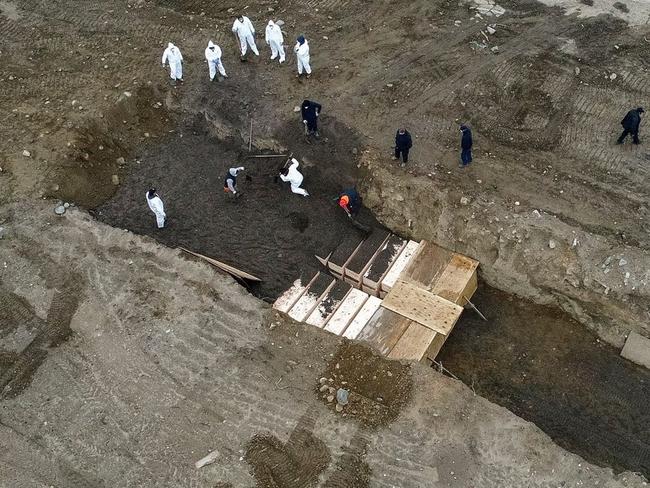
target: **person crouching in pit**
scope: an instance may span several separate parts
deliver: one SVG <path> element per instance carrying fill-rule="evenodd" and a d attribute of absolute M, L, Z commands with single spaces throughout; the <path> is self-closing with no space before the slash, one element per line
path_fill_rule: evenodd
<path fill-rule="evenodd" d="M 227 174 L 224 180 L 224 192 L 233 197 L 238 197 L 241 195 L 237 187 L 237 177 L 239 172 L 244 171 L 245 167 L 234 167 L 229 169 Z"/>

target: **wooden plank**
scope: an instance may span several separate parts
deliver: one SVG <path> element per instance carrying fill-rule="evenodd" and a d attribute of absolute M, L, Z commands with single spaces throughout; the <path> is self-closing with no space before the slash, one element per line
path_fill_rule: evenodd
<path fill-rule="evenodd" d="M 388 355 L 389 359 L 404 360 L 412 360 L 419 361 L 425 358 L 428 349 L 438 334 L 434 331 L 415 322 L 411 322 L 408 328 L 400 338 L 395 346 Z"/>
<path fill-rule="evenodd" d="M 433 284 L 431 292 L 444 298 L 460 305 L 464 305 L 465 303 L 462 297 L 464 293 L 471 291 L 471 295 L 466 295 L 469 299 L 475 290 L 471 290 L 472 286 L 468 287 L 469 283 L 476 279 L 476 270 L 478 262 L 465 256 L 458 254 L 453 254 L 450 261 L 444 270 Z"/>
<path fill-rule="evenodd" d="M 318 273 L 317 276 L 303 294 L 296 302 L 289 311 L 288 315 L 295 320 L 302 322 L 308 317 L 320 301 L 324 293 L 333 284 L 334 278 L 323 273 Z"/>
<path fill-rule="evenodd" d="M 312 313 L 307 317 L 306 322 L 317 327 L 322 328 L 337 309 L 340 303 L 349 292 L 351 288 L 349 284 L 339 280 L 337 280 L 330 289 L 325 292 L 319 304 L 314 309 Z"/>
<path fill-rule="evenodd" d="M 363 274 L 363 279 L 362 283 L 364 288 L 379 290 L 379 284 L 381 280 L 407 243 L 408 242 L 394 235 L 391 235 L 371 264 L 371 265 Z"/>
<path fill-rule="evenodd" d="M 179 249 L 189 254 L 193 255 L 202 259 L 228 273 L 239 278 L 259 282 L 263 280 L 255 276 L 238 269 L 225 263 L 192 251 L 182 247 L 179 247 Z"/>
<path fill-rule="evenodd" d="M 448 336 L 441 334 L 436 334 L 435 338 L 430 345 L 425 355 L 426 359 L 435 360 L 437 356 L 445 342 Z"/>
<path fill-rule="evenodd" d="M 447 335 L 451 330 L 462 313 L 463 307 L 409 283 L 399 280 L 395 284 L 382 302 L 382 307 L 389 309 L 435 331 Z"/>
<path fill-rule="evenodd" d="M 292 287 L 287 290 L 274 302 L 273 307 L 274 308 L 282 312 L 287 313 L 291 308 L 307 289 L 307 286 L 303 285 L 302 284 L 300 279 L 296 279 L 293 283 Z"/>
<path fill-rule="evenodd" d="M 411 323 L 412 321 L 386 308 L 380 307 L 371 318 L 366 325 L 358 335 L 356 339 L 365 342 L 383 355 L 387 355 L 392 349 Z"/>
<path fill-rule="evenodd" d="M 347 296 L 341 303 L 337 310 L 327 322 L 324 329 L 337 335 L 341 335 L 352 321 L 369 296 L 360 290 L 353 288 Z"/>
<path fill-rule="evenodd" d="M 409 241 L 395 261 L 393 263 L 381 281 L 381 289 L 388 292 L 395 283 L 404 269 L 409 263 L 414 254 L 420 245 L 420 244 L 414 241 Z"/>
<path fill-rule="evenodd" d="M 421 246 L 406 267 L 400 277 L 404 281 L 410 282 L 418 284 L 422 288 L 429 290 L 445 270 L 451 260 L 454 253 L 430 241 L 422 241 Z"/>
<path fill-rule="evenodd" d="M 381 229 L 375 229 L 367 238 L 363 240 L 361 244 L 344 268 L 344 275 L 360 283 L 362 274 L 365 269 L 371 265 L 373 260 L 379 252 L 386 241 L 390 237 L 390 233 Z"/>
<path fill-rule="evenodd" d="M 335 250 L 331 254 L 327 262 L 327 266 L 334 271 L 340 274 L 343 274 L 343 269 L 346 264 L 354 255 L 356 251 L 361 245 L 363 241 L 362 239 L 355 235 L 353 236 L 349 236 L 341 242 Z"/>
<path fill-rule="evenodd" d="M 381 304 L 381 299 L 370 295 L 369 297 L 359 311 L 348 327 L 347 327 L 343 336 L 349 339 L 356 339 L 358 335 L 368 323 Z"/>

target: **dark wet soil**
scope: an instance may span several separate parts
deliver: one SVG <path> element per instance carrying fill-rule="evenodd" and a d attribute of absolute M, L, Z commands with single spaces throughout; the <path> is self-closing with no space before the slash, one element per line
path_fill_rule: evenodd
<path fill-rule="evenodd" d="M 203 117 L 198 117 L 164 140 L 145 148 L 113 198 L 96 210 L 97 217 L 110 225 L 150 236 L 171 247 L 181 246 L 222 261 L 261 278 L 263 282 L 250 288 L 257 296 L 273 299 L 289 288 L 295 279 L 311 280 L 320 265 L 313 255 L 327 256 L 344 239 L 362 240 L 364 234 L 354 227 L 334 200 L 341 190 L 355 184 L 356 163 L 348 148 L 357 147 L 350 133 L 332 120 L 321 122 L 323 136 L 320 140 L 305 141 L 298 124 L 288 126 L 280 136 L 286 138 L 294 156 L 304 161 L 300 168 L 305 177 L 303 185 L 312 195 L 307 198 L 291 193 L 289 185 L 275 179 L 285 159 L 246 159 L 251 153 L 234 144 L 225 143 L 211 136 Z M 155 220 L 146 203 L 145 194 L 149 187 L 156 187 L 163 201 L 168 218 L 166 229 L 157 230 Z M 223 192 L 223 184 L 228 167 L 244 166 L 247 170 L 238 177 L 238 186 L 243 196 L 236 199 Z M 363 208 L 358 220 L 376 228 L 380 227 L 370 212 Z"/>
<path fill-rule="evenodd" d="M 585 327 L 556 309 L 538 306 L 482 285 L 472 300 L 490 321 L 484 322 L 472 311 L 465 312 L 437 358 L 443 365 L 480 395 L 507 408 L 517 415 L 537 425 L 563 447 L 584 457 L 587 461 L 619 471 L 630 470 L 650 476 L 650 372 L 620 357 L 618 350 L 601 342 Z"/>

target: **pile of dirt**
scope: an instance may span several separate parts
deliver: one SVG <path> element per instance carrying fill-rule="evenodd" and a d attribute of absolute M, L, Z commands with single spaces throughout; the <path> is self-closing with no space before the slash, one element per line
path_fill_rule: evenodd
<path fill-rule="evenodd" d="M 349 392 L 348 403 L 339 408 L 344 416 L 351 417 L 367 427 L 375 428 L 392 423 L 411 399 L 413 385 L 409 365 L 389 360 L 382 356 L 357 343 L 345 341 L 329 363 L 317 386 L 317 394 L 333 411 L 337 410 L 337 392 L 340 388 Z"/>

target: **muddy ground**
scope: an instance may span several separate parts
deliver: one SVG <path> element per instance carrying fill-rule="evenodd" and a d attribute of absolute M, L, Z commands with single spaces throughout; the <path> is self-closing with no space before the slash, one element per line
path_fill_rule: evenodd
<path fill-rule="evenodd" d="M 650 401 L 650 376 L 647 369 L 620 358 L 619 350 L 605 343 L 582 325 L 556 309 L 536 306 L 527 301 L 487 287 L 480 287 L 473 301 L 487 318 L 487 323 L 470 310 L 466 311 L 437 358 L 441 364 L 476 392 L 538 426 L 560 445 L 596 464 L 611 467 L 615 470 L 631 470 L 650 476 L 650 410 L 646 407 Z"/>
<path fill-rule="evenodd" d="M 342 239 L 361 239 L 366 235 L 354 227 L 335 201 L 339 192 L 355 183 L 356 166 L 349 156 L 355 141 L 348 130 L 324 116 L 320 126 L 327 137 L 302 141 L 299 123 L 291 124 L 287 129 L 298 142 L 292 144 L 293 155 L 303 161 L 302 170 L 306 176 L 302 185 L 311 193 L 307 198 L 294 194 L 277 176 L 287 158 L 247 158 L 260 152 L 250 151 L 235 142 L 227 143 L 212 135 L 204 117 L 200 116 L 161 141 L 148 145 L 111 200 L 95 210 L 99 219 L 116 227 L 151 236 L 171 247 L 184 247 L 237 267 L 262 279 L 260 285 L 251 285 L 251 291 L 259 297 L 274 300 L 298 278 L 308 282 L 320 268 L 315 255 L 325 257 L 337 248 Z M 143 194 L 149 187 L 156 187 L 166 205 L 168 224 L 164 230 L 156 229 L 154 216 L 144 204 Z M 246 170 L 238 177 L 238 187 L 242 195 L 235 200 L 223 192 L 223 183 L 229 167 L 245 166 Z M 357 218 L 366 225 L 380 229 L 380 225 L 365 208 Z"/>
<path fill-rule="evenodd" d="M 400 365 L 314 328 L 306 328 L 276 313 L 205 263 L 192 261 L 150 239 L 103 225 L 77 209 L 55 218 L 48 202 L 0 208 L 2 215 L 12 216 L 12 237 L 0 240 L 2 296 L 21 303 L 24 325 L 8 330 L 6 322 L 0 322 L 4 345 L 18 356 L 14 369 L 1 368 L 0 377 L 23 377 L 22 389 L 3 387 L 0 412 L 0 484 L 14 488 L 41 486 L 108 487 L 112 486 L 283 487 L 410 487 L 597 486 L 640 488 L 645 481 L 630 473 L 615 475 L 559 448 L 536 427 L 473 393 L 471 389 L 422 365 Z M 29 367 L 35 351 L 21 347 L 47 329 L 47 324 L 72 333 L 44 350 L 40 368 Z M 350 391 L 350 404 L 338 414 L 320 394 L 321 379 L 345 382 Z M 214 462 L 197 470 L 194 463 L 215 450 Z M 387 409 L 380 418 L 366 408 Z M 372 382 L 363 381 L 360 365 Z"/>

